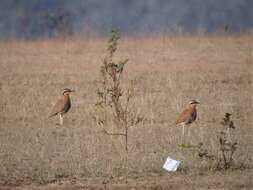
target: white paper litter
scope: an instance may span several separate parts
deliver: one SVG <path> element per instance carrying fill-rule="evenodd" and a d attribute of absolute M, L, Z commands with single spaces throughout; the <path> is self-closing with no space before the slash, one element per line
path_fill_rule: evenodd
<path fill-rule="evenodd" d="M 168 171 L 176 171 L 178 168 L 181 162 L 182 161 L 178 161 L 173 159 L 169 157 L 167 157 L 166 161 L 163 166 L 164 169 Z"/>

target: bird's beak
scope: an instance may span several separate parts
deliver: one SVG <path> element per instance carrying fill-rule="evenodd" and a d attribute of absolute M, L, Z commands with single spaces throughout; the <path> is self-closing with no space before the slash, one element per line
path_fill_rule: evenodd
<path fill-rule="evenodd" d="M 200 102 L 196 101 L 195 100 L 195 104 L 200 104 Z"/>
<path fill-rule="evenodd" d="M 75 92 L 75 90 L 71 90 L 70 92 Z"/>

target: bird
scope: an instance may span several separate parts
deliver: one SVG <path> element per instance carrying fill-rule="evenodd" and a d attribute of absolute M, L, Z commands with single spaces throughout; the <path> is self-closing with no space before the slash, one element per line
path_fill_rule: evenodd
<path fill-rule="evenodd" d="M 62 96 L 56 103 L 53 108 L 51 114 L 49 115 L 49 119 L 50 118 L 57 115 L 58 113 L 59 115 L 60 121 L 60 125 L 63 125 L 63 114 L 67 113 L 70 110 L 71 106 L 71 102 L 69 94 L 72 92 L 73 92 L 75 91 L 68 88 L 65 88 L 63 91 Z"/>
<path fill-rule="evenodd" d="M 184 131 L 185 125 L 189 125 L 196 120 L 197 116 L 197 108 L 196 110 L 197 104 L 201 104 L 198 101 L 194 100 L 190 100 L 187 105 L 186 109 L 181 113 L 175 123 L 177 125 L 182 125 L 182 135 L 184 139 Z"/>

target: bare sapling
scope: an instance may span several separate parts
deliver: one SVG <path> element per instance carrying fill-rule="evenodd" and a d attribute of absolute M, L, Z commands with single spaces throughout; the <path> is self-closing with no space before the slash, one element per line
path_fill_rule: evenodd
<path fill-rule="evenodd" d="M 128 151 L 128 147 L 129 129 L 132 126 L 137 124 L 140 120 L 136 113 L 130 105 L 130 103 L 133 97 L 134 84 L 131 81 L 130 87 L 126 89 L 123 89 L 122 82 L 122 76 L 123 78 L 125 64 L 129 61 L 126 59 L 116 61 L 115 56 L 118 46 L 118 42 L 120 38 L 118 31 L 111 31 L 111 36 L 108 42 L 107 54 L 100 68 L 100 72 L 101 76 L 100 86 L 97 93 L 98 97 L 98 100 L 96 104 L 96 108 L 99 108 L 100 111 L 98 120 L 98 124 L 103 126 L 103 130 L 105 134 L 110 135 L 116 136 L 120 136 L 124 137 L 125 141 L 125 150 Z M 105 128 L 109 128 L 108 124 L 111 119 L 115 125 L 116 125 L 120 132 L 116 133 L 110 132 Z"/>

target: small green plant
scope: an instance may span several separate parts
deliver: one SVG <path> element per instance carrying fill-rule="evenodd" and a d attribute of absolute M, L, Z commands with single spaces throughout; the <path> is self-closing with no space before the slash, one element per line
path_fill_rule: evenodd
<path fill-rule="evenodd" d="M 230 130 L 235 128 L 234 122 L 230 119 L 232 114 L 228 113 L 227 112 L 221 122 L 222 127 L 223 126 L 222 130 L 217 133 L 217 137 L 218 141 L 217 145 L 218 151 L 218 155 L 213 154 L 205 147 L 203 143 L 200 143 L 197 145 L 190 148 L 196 148 L 199 157 L 203 159 L 207 159 L 211 161 L 215 161 L 216 165 L 216 169 L 225 169 L 225 170 L 231 167 L 234 161 L 233 156 L 235 152 L 237 149 L 237 144 L 238 144 L 236 140 L 231 138 Z"/>
<path fill-rule="evenodd" d="M 218 164 L 218 168 L 222 168 L 227 169 L 231 167 L 233 162 L 233 156 L 235 152 L 237 149 L 237 144 L 238 144 L 236 140 L 232 140 L 231 137 L 230 131 L 231 129 L 235 129 L 234 123 L 231 119 L 231 115 L 233 114 L 227 113 L 226 113 L 221 123 L 224 129 L 218 133 L 219 147 L 219 151 L 220 151 L 222 156 L 222 160 L 219 160 Z"/>
<path fill-rule="evenodd" d="M 111 36 L 108 42 L 107 54 L 100 69 L 100 72 L 102 79 L 100 83 L 100 87 L 97 92 L 98 100 L 95 105 L 97 109 L 98 107 L 102 113 L 99 116 L 98 120 L 98 124 L 104 126 L 104 133 L 110 135 L 121 136 L 125 138 L 125 150 L 128 151 L 128 131 L 130 127 L 137 124 L 141 120 L 130 106 L 131 99 L 133 98 L 133 81 L 131 84 L 130 88 L 123 90 L 122 83 L 122 78 L 125 64 L 129 61 L 127 59 L 115 61 L 115 55 L 118 45 L 119 33 L 116 29 L 111 32 Z M 105 128 L 108 127 L 108 120 L 113 120 L 114 124 L 120 129 L 124 131 L 119 133 L 114 133 L 108 132 Z"/>

